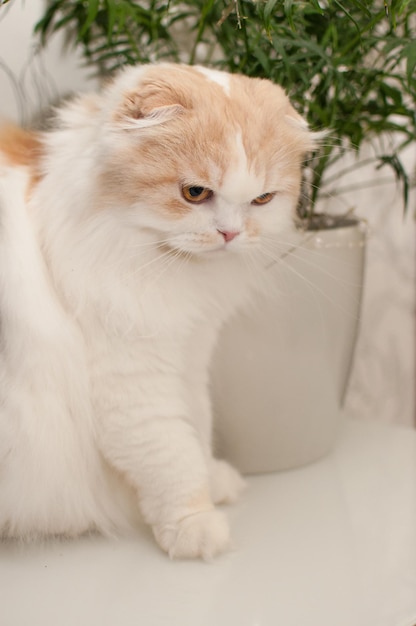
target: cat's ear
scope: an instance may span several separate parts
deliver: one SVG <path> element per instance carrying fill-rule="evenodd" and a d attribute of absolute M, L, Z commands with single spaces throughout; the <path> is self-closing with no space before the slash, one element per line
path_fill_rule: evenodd
<path fill-rule="evenodd" d="M 177 102 L 167 102 L 161 99 L 149 98 L 144 93 L 132 92 L 126 95 L 114 118 L 119 128 L 127 130 L 142 129 L 158 125 L 167 122 L 176 117 L 182 114 L 185 110 L 184 106 Z"/>
<path fill-rule="evenodd" d="M 285 114 L 285 119 L 288 124 L 302 133 L 305 143 L 305 152 L 310 152 L 318 149 L 322 140 L 327 136 L 327 131 L 314 132 L 310 130 L 309 126 L 305 119 L 299 114 L 291 104 L 288 104 Z"/>

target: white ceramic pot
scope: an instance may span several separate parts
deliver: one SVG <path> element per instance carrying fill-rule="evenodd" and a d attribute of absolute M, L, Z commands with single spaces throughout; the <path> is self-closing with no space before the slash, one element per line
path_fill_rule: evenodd
<path fill-rule="evenodd" d="M 363 279 L 365 242 L 365 229 L 360 223 L 352 222 L 343 227 L 306 233 L 301 244 L 282 255 L 279 263 L 272 263 L 267 270 L 276 276 L 277 293 L 257 298 L 252 310 L 239 313 L 223 328 L 213 361 L 212 388 L 215 419 L 214 438 L 218 456 L 225 458 L 246 474 L 278 471 L 308 464 L 329 452 L 334 444 L 342 417 L 341 408 L 351 367 L 358 326 Z"/>

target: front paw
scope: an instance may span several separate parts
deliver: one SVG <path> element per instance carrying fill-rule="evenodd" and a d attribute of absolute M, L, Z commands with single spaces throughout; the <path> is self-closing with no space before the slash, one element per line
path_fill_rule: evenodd
<path fill-rule="evenodd" d="M 210 470 L 210 484 L 211 498 L 215 504 L 230 504 L 236 502 L 246 486 L 245 482 L 237 470 L 224 460 L 212 459 Z"/>
<path fill-rule="evenodd" d="M 227 550 L 230 544 L 229 526 L 225 515 L 219 511 L 214 509 L 190 514 L 176 523 L 154 526 L 153 531 L 156 539 L 161 548 L 169 554 L 170 558 L 202 558 L 210 561 L 214 556 Z"/>

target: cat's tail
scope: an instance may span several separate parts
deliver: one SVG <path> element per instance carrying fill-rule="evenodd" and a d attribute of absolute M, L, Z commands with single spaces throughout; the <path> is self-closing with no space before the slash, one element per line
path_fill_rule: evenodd
<path fill-rule="evenodd" d="M 102 460 L 96 448 L 83 337 L 77 325 L 67 313 L 55 290 L 44 258 L 26 196 L 29 175 L 25 168 L 1 167 L 0 172 L 0 535 L 26 537 L 50 534 L 77 534 L 94 527 L 109 532 L 120 523 L 107 493 L 108 487 L 102 476 Z"/>
<path fill-rule="evenodd" d="M 21 350 L 40 348 L 39 342 L 51 337 L 58 331 L 62 334 L 62 317 L 57 300 L 52 288 L 46 267 L 28 210 L 26 198 L 29 176 L 25 168 L 11 168 L 3 167 L 0 171 L 0 296 L 1 336 L 3 348 L 7 349 L 12 342 L 16 350 L 19 343 Z"/>
<path fill-rule="evenodd" d="M 41 150 L 40 140 L 35 134 L 12 125 L 0 126 L 0 313 L 1 319 L 0 336 L 5 350 L 12 344 L 16 349 L 20 342 L 22 349 L 36 348 L 39 342 L 45 347 L 45 339 L 61 336 L 65 325 L 61 307 L 54 292 L 37 237 L 34 218 L 29 209 L 29 198 L 38 181 L 38 156 Z"/>

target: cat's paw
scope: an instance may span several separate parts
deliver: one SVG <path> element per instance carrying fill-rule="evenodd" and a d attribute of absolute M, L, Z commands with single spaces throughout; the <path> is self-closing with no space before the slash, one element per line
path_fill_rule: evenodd
<path fill-rule="evenodd" d="M 156 539 L 161 548 L 169 554 L 170 558 L 202 558 L 206 560 L 210 560 L 219 553 L 226 551 L 230 544 L 230 538 L 228 521 L 223 513 L 214 509 L 192 514 L 173 524 L 159 525 L 152 527 Z"/>
<path fill-rule="evenodd" d="M 210 471 L 210 484 L 211 498 L 215 504 L 228 504 L 236 502 L 247 485 L 237 470 L 224 460 L 212 459 Z"/>

